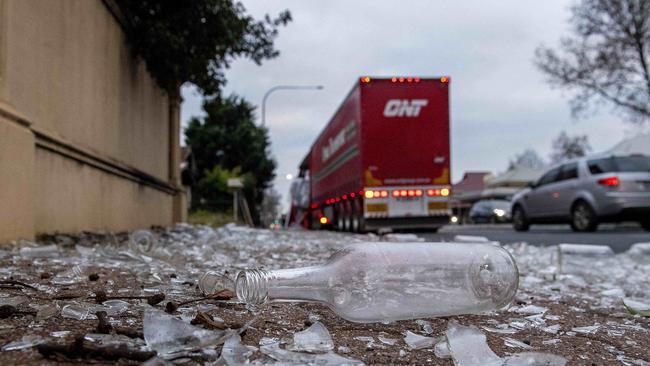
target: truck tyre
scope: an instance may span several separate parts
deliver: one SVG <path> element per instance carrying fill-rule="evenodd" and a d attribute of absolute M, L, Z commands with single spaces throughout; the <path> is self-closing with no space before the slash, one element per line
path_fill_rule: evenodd
<path fill-rule="evenodd" d="M 356 201 L 357 200 L 353 201 L 351 205 L 350 220 L 350 231 L 354 233 L 358 232 L 359 227 L 358 214 L 358 210 Z"/>
<path fill-rule="evenodd" d="M 523 208 L 520 206 L 516 206 L 513 210 L 512 216 L 513 226 L 515 230 L 520 232 L 529 231 L 530 223 Z"/>
<path fill-rule="evenodd" d="M 650 231 L 650 220 L 646 221 L 643 221 L 640 223 L 641 227 L 647 231 Z"/>
<path fill-rule="evenodd" d="M 351 225 L 352 218 L 352 209 L 351 205 L 349 201 L 343 204 L 344 208 L 344 231 L 349 232 L 353 231 L 351 230 L 352 224 Z"/>
<path fill-rule="evenodd" d="M 573 205 L 571 212 L 571 226 L 574 231 L 579 232 L 592 232 L 597 230 L 598 224 L 597 218 L 595 213 L 588 203 L 582 201 L 578 201 Z"/>
<path fill-rule="evenodd" d="M 336 205 L 336 230 L 339 231 L 344 231 L 344 218 L 345 212 L 343 204 L 340 203 Z"/>
<path fill-rule="evenodd" d="M 359 229 L 357 229 L 358 234 L 359 233 L 365 233 L 366 231 L 366 219 L 364 215 L 363 217 L 363 198 L 359 198 L 356 202 L 357 206 L 357 216 L 359 223 Z"/>

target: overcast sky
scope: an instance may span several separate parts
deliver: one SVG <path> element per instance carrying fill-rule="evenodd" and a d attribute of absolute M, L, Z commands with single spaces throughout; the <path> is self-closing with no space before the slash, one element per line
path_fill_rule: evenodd
<path fill-rule="evenodd" d="M 568 32 L 569 7 L 573 1 L 559 0 L 536 1 L 504 0 L 489 2 L 478 0 L 451 1 L 433 0 L 407 1 L 356 1 L 257 0 L 242 2 L 249 12 L 258 19 L 267 13 L 274 15 L 285 9 L 291 10 L 293 21 L 281 31 L 275 44 L 281 55 L 259 66 L 248 60 L 237 60 L 227 72 L 226 94 L 237 93 L 259 106 L 266 91 L 274 85 L 324 85 L 323 91 L 275 91 L 267 101 L 266 123 L 270 130 L 273 154 L 278 163 L 275 187 L 286 200 L 289 184 L 285 174 L 296 172 L 298 164 L 360 75 L 382 76 L 404 75 L 423 76 L 451 75 L 452 176 L 455 183 L 466 171 L 504 171 L 510 158 L 527 148 L 534 148 L 544 159 L 548 158 L 552 139 L 565 129 L 569 134 L 587 134 L 595 151 L 606 150 L 634 130 L 606 108 L 595 117 L 572 121 L 567 101 L 568 96 L 550 88 L 532 62 L 535 48 L 541 43 L 555 46 L 562 35 Z M 200 98 L 190 87 L 183 90 L 182 118 L 184 125 L 191 116 L 201 114 Z"/>

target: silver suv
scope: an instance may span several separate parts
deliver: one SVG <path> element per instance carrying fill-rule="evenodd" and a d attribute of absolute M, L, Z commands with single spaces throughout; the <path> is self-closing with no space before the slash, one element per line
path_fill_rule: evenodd
<path fill-rule="evenodd" d="M 610 155 L 599 155 L 572 160 L 550 169 L 528 188 L 518 193 L 513 197 L 512 212 L 513 227 L 518 231 L 526 231 L 532 223 L 570 223 L 574 231 L 595 231 L 600 222 L 639 221 L 643 228 L 650 231 L 650 157 L 642 155 L 616 156 Z"/>

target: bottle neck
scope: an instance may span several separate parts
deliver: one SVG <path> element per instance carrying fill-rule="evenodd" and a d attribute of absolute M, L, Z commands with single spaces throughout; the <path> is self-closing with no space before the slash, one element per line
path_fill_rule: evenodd
<path fill-rule="evenodd" d="M 240 271 L 236 277 L 235 290 L 238 299 L 247 303 L 257 305 L 271 300 L 318 301 L 327 302 L 328 278 L 323 272 L 325 267 L 319 266 L 292 269 L 270 270 L 264 270 L 256 269 Z"/>

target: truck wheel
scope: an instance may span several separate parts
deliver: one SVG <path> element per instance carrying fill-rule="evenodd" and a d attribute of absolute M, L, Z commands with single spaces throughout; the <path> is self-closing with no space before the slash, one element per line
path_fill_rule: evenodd
<path fill-rule="evenodd" d="M 592 232 L 597 230 L 598 224 L 596 215 L 592 208 L 587 203 L 583 201 L 578 201 L 573 207 L 571 213 L 571 226 L 574 231 L 579 232 Z"/>
<path fill-rule="evenodd" d="M 647 231 L 650 231 L 650 220 L 648 221 L 643 221 L 640 223 L 641 227 Z"/>
<path fill-rule="evenodd" d="M 344 218 L 345 212 L 344 207 L 343 205 L 339 203 L 336 207 L 336 230 L 339 231 L 344 231 Z"/>
<path fill-rule="evenodd" d="M 351 205 L 348 201 L 343 205 L 344 209 L 344 231 L 349 232 L 353 231 L 351 229 L 352 223 L 351 225 L 352 217 L 352 210 Z"/>
<path fill-rule="evenodd" d="M 528 231 L 530 226 L 530 223 L 525 213 L 525 212 L 521 206 L 516 206 L 513 211 L 512 215 L 513 225 L 514 229 L 519 232 Z"/>
<path fill-rule="evenodd" d="M 352 208 L 350 216 L 351 220 L 351 224 L 350 231 L 354 233 L 358 233 L 359 231 L 359 205 L 358 200 L 354 200 L 351 205 Z"/>

